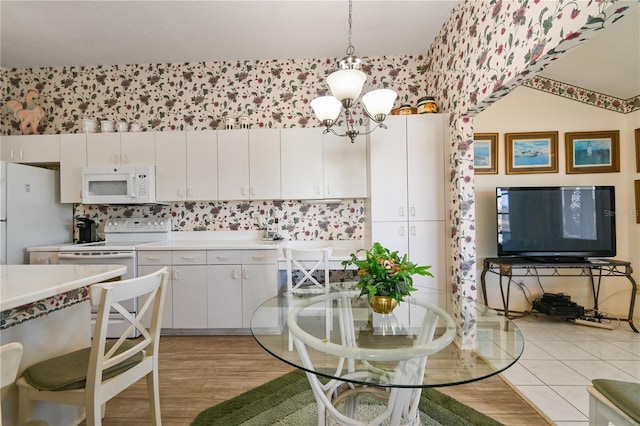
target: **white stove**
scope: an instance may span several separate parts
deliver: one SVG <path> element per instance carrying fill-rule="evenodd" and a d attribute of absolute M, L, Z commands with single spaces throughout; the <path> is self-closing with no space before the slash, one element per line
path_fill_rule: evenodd
<path fill-rule="evenodd" d="M 120 279 L 129 279 L 137 276 L 137 262 L 136 249 L 145 245 L 170 240 L 171 230 L 171 219 L 143 218 L 118 218 L 108 220 L 104 228 L 105 241 L 65 246 L 60 248 L 58 256 L 60 264 L 116 264 L 126 266 L 128 271 Z M 135 298 L 122 305 L 131 312 L 137 312 L 138 302 Z M 118 331 L 114 331 L 113 335 L 118 337 Z"/>
<path fill-rule="evenodd" d="M 102 252 L 125 251 L 135 251 L 136 247 L 141 245 L 170 240 L 171 224 L 171 220 L 163 218 L 118 218 L 108 220 L 104 226 L 105 241 L 95 242 L 61 247 L 59 252 Z"/>

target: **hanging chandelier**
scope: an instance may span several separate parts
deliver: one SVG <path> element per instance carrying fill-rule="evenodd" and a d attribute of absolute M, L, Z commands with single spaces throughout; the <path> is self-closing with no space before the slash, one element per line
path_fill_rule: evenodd
<path fill-rule="evenodd" d="M 382 89 L 374 90 L 363 95 L 361 101 L 366 115 L 376 123 L 376 127 L 365 133 L 359 132 L 352 123 L 352 114 L 351 109 L 359 98 L 366 79 L 365 73 L 361 71 L 362 62 L 360 58 L 354 55 L 355 49 L 352 44 L 352 0 L 349 0 L 348 31 L 348 46 L 346 50 L 347 56 L 338 61 L 338 69 L 330 74 L 326 79 L 333 96 L 324 96 L 314 99 L 310 104 L 316 116 L 325 127 L 323 134 L 330 132 L 338 136 L 348 137 L 353 144 L 357 136 L 361 134 L 365 135 L 370 133 L 379 127 L 386 128 L 383 122 L 392 109 L 397 96 L 395 91 L 388 89 Z M 340 115 L 343 107 L 345 111 L 346 125 L 346 132 L 342 134 L 337 133 L 332 127 Z"/>

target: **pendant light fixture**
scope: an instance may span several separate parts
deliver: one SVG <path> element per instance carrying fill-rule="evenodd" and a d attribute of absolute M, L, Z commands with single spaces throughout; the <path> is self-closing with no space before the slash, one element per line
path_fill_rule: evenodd
<path fill-rule="evenodd" d="M 382 89 L 374 90 L 363 95 L 362 102 L 363 108 L 368 117 L 376 123 L 375 127 L 368 132 L 362 133 L 355 129 L 351 117 L 351 109 L 359 98 L 366 79 L 365 73 L 361 71 L 362 62 L 360 58 L 354 55 L 355 49 L 351 43 L 352 29 L 352 0 L 349 0 L 348 33 L 348 46 L 346 50 L 347 56 L 338 61 L 338 69 L 330 74 L 326 79 L 333 96 L 323 96 L 315 99 L 310 103 L 315 114 L 325 127 L 324 133 L 330 132 L 338 136 L 347 136 L 353 144 L 358 134 L 367 134 L 379 127 L 386 128 L 383 121 L 390 112 L 397 97 L 396 91 L 388 89 Z M 341 112 L 344 107 L 347 130 L 344 134 L 339 134 L 332 128 Z"/>

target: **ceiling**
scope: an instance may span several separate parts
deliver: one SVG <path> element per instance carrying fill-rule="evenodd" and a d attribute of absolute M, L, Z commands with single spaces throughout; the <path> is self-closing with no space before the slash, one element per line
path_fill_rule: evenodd
<path fill-rule="evenodd" d="M 312 58 L 337 58 L 343 56 L 347 46 L 348 8 L 346 0 L 302 1 L 243 0 L 229 1 L 46 1 L 2 0 L 0 4 L 0 66 L 13 68 L 100 65 Z M 640 9 L 638 1 L 623 1 L 633 6 L 634 12 L 550 66 L 542 74 L 552 79 L 625 99 L 640 95 Z M 450 0 L 375 1 L 353 0 L 353 42 L 358 56 L 424 55 L 457 2 Z"/>

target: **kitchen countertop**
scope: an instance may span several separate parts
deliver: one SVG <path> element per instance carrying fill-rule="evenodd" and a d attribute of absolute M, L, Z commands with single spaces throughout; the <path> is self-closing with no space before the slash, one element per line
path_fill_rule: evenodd
<path fill-rule="evenodd" d="M 116 265 L 0 265 L 0 311 L 11 309 L 48 298 L 95 283 L 123 275 L 127 270 L 126 266 Z"/>
<path fill-rule="evenodd" d="M 284 240 L 262 240 L 263 231 L 198 231 L 196 232 L 172 232 L 170 240 L 162 242 L 147 243 L 135 246 L 137 251 L 161 251 L 184 250 L 278 250 L 279 269 L 282 269 L 285 261 L 282 250 L 285 247 L 308 248 L 325 247 L 329 246 L 333 248 L 333 253 L 330 258 L 333 269 L 342 268 L 340 262 L 349 258 L 351 254 L 364 247 L 364 242 L 360 240 L 313 240 L 309 241 L 299 240 L 288 240 L 288 235 L 283 235 Z M 28 251 L 56 251 L 60 248 L 71 244 L 63 244 L 39 247 L 31 247 Z"/>

